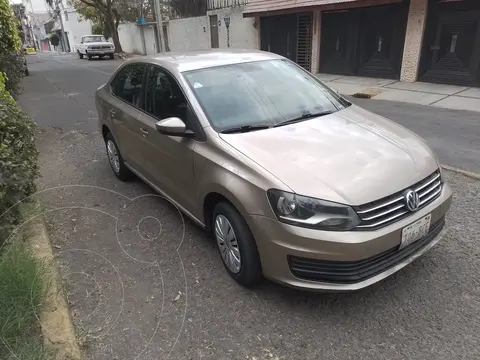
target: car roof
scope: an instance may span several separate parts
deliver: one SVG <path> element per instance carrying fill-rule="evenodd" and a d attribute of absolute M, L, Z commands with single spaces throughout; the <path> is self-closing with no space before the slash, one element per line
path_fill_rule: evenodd
<path fill-rule="evenodd" d="M 154 64 L 158 64 L 172 71 L 182 72 L 220 66 L 257 61 L 271 60 L 276 59 L 284 59 L 279 55 L 263 51 L 247 49 L 209 49 L 207 50 L 202 50 L 175 52 L 170 52 L 163 54 L 150 55 L 134 58 L 128 62 L 146 62 Z"/>

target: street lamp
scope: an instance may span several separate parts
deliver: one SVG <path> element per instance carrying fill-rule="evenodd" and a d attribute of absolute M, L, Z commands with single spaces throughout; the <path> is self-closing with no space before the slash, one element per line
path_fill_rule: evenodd
<path fill-rule="evenodd" d="M 229 33 L 230 21 L 230 17 L 226 16 L 225 18 L 224 16 L 224 21 L 227 31 L 227 47 L 230 47 L 230 38 Z"/>

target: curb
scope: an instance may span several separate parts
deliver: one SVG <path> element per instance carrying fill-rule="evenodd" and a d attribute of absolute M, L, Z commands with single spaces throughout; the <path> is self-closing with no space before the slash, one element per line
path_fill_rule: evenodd
<path fill-rule="evenodd" d="M 442 164 L 441 167 L 446 170 L 454 172 L 471 178 L 475 180 L 480 180 L 480 174 L 468 171 Z"/>
<path fill-rule="evenodd" d="M 65 294 L 64 294 L 59 281 L 60 277 L 56 265 L 47 230 L 43 221 L 39 216 L 31 222 L 30 228 L 32 236 L 31 241 L 35 256 L 40 260 L 52 266 L 51 277 L 45 304 L 40 315 L 41 331 L 46 345 L 56 350 L 56 359 L 61 360 L 67 359 L 78 360 L 83 360 L 82 353 L 76 339 L 74 327 L 70 315 Z"/>

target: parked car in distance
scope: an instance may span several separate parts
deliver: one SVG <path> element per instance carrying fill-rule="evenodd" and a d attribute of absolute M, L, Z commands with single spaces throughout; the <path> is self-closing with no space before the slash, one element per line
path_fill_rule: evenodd
<path fill-rule="evenodd" d="M 125 62 L 96 93 L 99 124 L 113 172 L 121 180 L 128 180 L 135 174 L 158 192 L 166 196 L 197 223 L 212 232 L 227 272 L 239 283 L 245 286 L 255 285 L 264 277 L 289 286 L 313 290 L 340 291 L 357 290 L 377 282 L 396 272 L 433 247 L 444 236 L 445 216 L 451 205 L 452 189 L 445 183 L 438 161 L 424 141 L 415 134 L 391 121 L 352 104 L 337 94 L 308 72 L 289 60 L 271 53 L 245 50 L 210 50 L 141 57 Z"/>
<path fill-rule="evenodd" d="M 83 59 L 84 56 L 90 60 L 94 57 L 102 58 L 107 56 L 111 59 L 114 59 L 114 54 L 115 48 L 113 44 L 107 41 L 103 35 L 83 35 L 80 44 L 76 44 L 77 53 L 80 59 Z"/>
<path fill-rule="evenodd" d="M 36 48 L 27 47 L 25 48 L 24 49 L 24 54 L 27 55 L 37 55 L 37 53 L 35 49 Z"/>

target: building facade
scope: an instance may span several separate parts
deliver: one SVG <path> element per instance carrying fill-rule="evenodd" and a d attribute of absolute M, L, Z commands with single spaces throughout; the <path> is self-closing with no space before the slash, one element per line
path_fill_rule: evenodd
<path fill-rule="evenodd" d="M 310 71 L 337 74 L 397 79 L 410 82 L 419 80 L 429 82 L 473 86 L 480 86 L 480 0 L 280 0 L 276 1 L 262 0 L 249 0 L 243 10 L 243 16 L 253 18 L 259 23 L 260 49 L 284 55 Z"/>
<path fill-rule="evenodd" d="M 24 24 L 30 37 L 27 45 L 35 47 L 37 51 L 50 51 L 55 50 L 69 52 L 75 52 L 74 45 L 83 35 L 90 35 L 92 26 L 89 20 L 85 21 L 81 20 L 78 13 L 66 0 L 62 1 L 58 1 L 59 12 L 59 16 L 55 16 L 54 10 L 48 6 L 45 0 L 22 0 L 25 10 L 25 19 Z M 49 38 L 52 33 L 56 33 L 61 39 L 60 45 L 55 49 L 50 43 Z M 65 39 L 62 39 L 60 18 L 63 22 Z"/>

